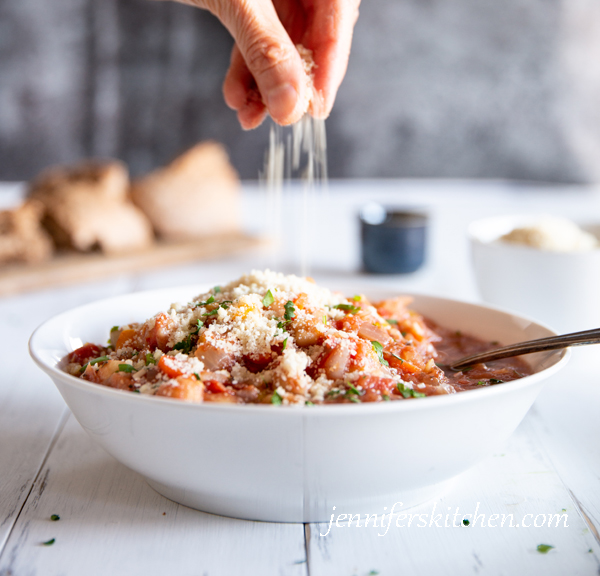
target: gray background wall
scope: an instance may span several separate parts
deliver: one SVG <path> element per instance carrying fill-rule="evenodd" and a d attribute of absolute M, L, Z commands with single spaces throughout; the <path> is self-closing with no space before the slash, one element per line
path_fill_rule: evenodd
<path fill-rule="evenodd" d="M 348 73 L 328 124 L 330 174 L 335 177 L 495 177 L 583 182 L 600 180 L 600 2 L 592 0 L 363 0 Z M 136 175 L 165 162 L 199 139 L 212 138 L 225 142 L 242 177 L 255 178 L 262 163 L 268 126 L 244 134 L 221 98 L 221 85 L 228 63 L 232 40 L 212 15 L 175 3 L 140 0 L 0 0 L 0 180 L 29 178 L 49 164 L 73 161 L 86 156 L 119 157 L 126 161 Z"/>

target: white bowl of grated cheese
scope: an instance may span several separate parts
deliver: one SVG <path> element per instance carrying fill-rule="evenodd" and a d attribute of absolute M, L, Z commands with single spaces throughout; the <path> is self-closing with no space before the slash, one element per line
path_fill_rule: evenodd
<path fill-rule="evenodd" d="M 469 232 L 475 276 L 482 297 L 487 302 L 523 313 L 548 324 L 562 333 L 600 327 L 600 244 L 598 240 L 600 231 L 598 226 L 579 226 L 565 219 L 543 215 L 514 215 L 486 218 L 470 223 Z"/>
<path fill-rule="evenodd" d="M 107 326 L 143 320 L 174 302 L 186 302 L 209 287 L 197 286 L 124 295 L 79 307 L 48 320 L 31 336 L 30 349 L 33 359 L 53 380 L 72 412 L 89 436 L 122 464 L 142 475 L 155 490 L 172 500 L 203 511 L 240 518 L 282 522 L 328 521 L 334 506 L 337 513 L 362 514 L 389 511 L 397 501 L 396 511 L 422 503 L 450 489 L 453 480 L 504 442 L 522 420 L 547 378 L 567 363 L 568 350 L 531 355 L 527 360 L 534 373 L 518 380 L 471 391 L 396 402 L 302 406 L 195 404 L 108 388 L 74 377 L 60 369 L 61 358 L 84 343 L 105 341 Z M 497 340 L 504 344 L 553 335 L 551 330 L 528 319 L 485 306 L 428 296 L 415 296 L 411 307 L 443 326 L 451 327 L 488 341 Z M 365 294 L 374 300 L 398 295 L 392 291 L 365 290 Z"/>

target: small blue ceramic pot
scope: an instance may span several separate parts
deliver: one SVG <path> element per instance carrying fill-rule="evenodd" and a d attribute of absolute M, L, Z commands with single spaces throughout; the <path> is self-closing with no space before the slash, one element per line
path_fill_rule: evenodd
<path fill-rule="evenodd" d="M 362 208 L 359 216 L 361 224 L 361 242 L 363 267 L 366 272 L 381 274 L 389 274 L 410 273 L 416 271 L 424 264 L 425 256 L 428 219 L 426 213 L 385 207 L 371 202 Z"/>

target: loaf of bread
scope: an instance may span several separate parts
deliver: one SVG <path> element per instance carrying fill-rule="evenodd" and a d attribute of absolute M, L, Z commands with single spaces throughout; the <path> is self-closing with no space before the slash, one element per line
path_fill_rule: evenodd
<path fill-rule="evenodd" d="M 219 143 L 208 141 L 195 146 L 177 158 L 169 165 L 153 172 L 135 182 L 132 188 L 132 197 L 134 202 L 149 218 L 157 234 L 164 239 L 179 239 L 192 238 L 238 231 L 240 218 L 239 209 L 240 183 L 237 173 L 230 163 L 225 149 Z"/>
<path fill-rule="evenodd" d="M 30 200 L 15 209 L 0 211 L 0 263 L 20 262 L 33 263 L 41 262 L 50 259 L 54 249 L 52 241 L 48 234 L 42 227 L 40 222 L 43 212 L 43 205 L 35 200 Z"/>
<path fill-rule="evenodd" d="M 98 248 L 108 254 L 142 249 L 150 246 L 154 241 L 151 224 L 143 213 L 129 199 L 129 180 L 127 168 L 121 163 L 116 161 L 101 162 L 86 162 L 73 167 L 55 167 L 44 172 L 31 184 L 29 197 L 43 203 L 44 211 L 43 224 L 52 236 L 57 246 L 73 248 L 85 252 Z"/>

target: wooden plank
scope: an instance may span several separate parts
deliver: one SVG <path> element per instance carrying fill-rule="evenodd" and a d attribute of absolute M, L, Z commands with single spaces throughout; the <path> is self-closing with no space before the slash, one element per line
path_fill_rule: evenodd
<path fill-rule="evenodd" d="M 0 381 L 0 552 L 23 506 L 55 436 L 60 429 L 62 416 L 66 414 L 66 406 L 49 378 L 41 372 L 29 357 L 27 347 L 29 336 L 42 320 L 72 306 L 105 296 L 130 290 L 132 282 L 119 280 L 85 289 L 74 288 L 9 298 L 0 300 L 0 316 L 2 328 L 0 332 L 0 348 L 2 352 L 2 377 Z"/>
<path fill-rule="evenodd" d="M 152 490 L 141 477 L 125 468 L 94 444 L 71 416 L 47 460 L 0 559 L 0 574 L 29 574 L 89 576 L 112 574 L 143 575 L 163 574 L 272 576 L 279 575 L 302 576 L 307 574 L 303 525 L 241 521 L 202 513 L 169 501 Z M 56 541 L 51 547 L 40 544 L 52 538 Z M 51 514 L 58 514 L 61 519 L 55 523 L 50 520 Z"/>
<path fill-rule="evenodd" d="M 333 527 L 327 537 L 328 524 L 314 524 L 310 526 L 309 555 L 311 576 L 364 575 L 377 573 L 381 575 L 482 574 L 491 575 L 512 574 L 579 575 L 597 573 L 600 550 L 582 518 L 577 512 L 569 492 L 547 458 L 532 429 L 531 419 L 527 418 L 503 449 L 462 476 L 454 488 L 436 503 L 435 514 L 431 503 L 408 510 L 407 514 L 425 514 L 426 518 L 415 518 L 409 528 L 407 519 L 400 519 L 401 527 L 396 526 L 397 516 L 388 530 L 370 527 Z M 568 527 L 560 526 L 523 527 L 523 523 L 543 523 L 540 515 L 562 515 L 564 507 Z M 460 525 L 465 514 L 474 514 L 475 510 L 486 517 L 465 527 Z M 500 526 L 501 517 L 492 519 L 491 514 L 514 515 L 513 528 L 507 515 L 504 527 Z M 537 551 L 538 544 L 548 544 L 556 547 L 545 555 Z M 448 524 L 456 520 L 457 527 L 445 527 L 446 514 L 450 514 Z M 458 507 L 457 519 L 452 518 Z M 491 519 L 495 527 L 487 525 Z M 438 527 L 431 519 L 438 520 Z M 419 522 L 427 525 L 421 528 Z"/>
<path fill-rule="evenodd" d="M 35 265 L 11 265 L 0 268 L 0 296 L 8 295 L 53 286 L 63 286 L 74 283 L 95 280 L 121 274 L 132 274 L 155 268 L 238 254 L 255 250 L 266 245 L 266 241 L 259 237 L 239 233 L 210 236 L 209 238 L 182 242 L 162 242 L 148 250 L 117 255 L 106 256 L 98 253 L 88 254 L 62 254 L 47 262 Z"/>

